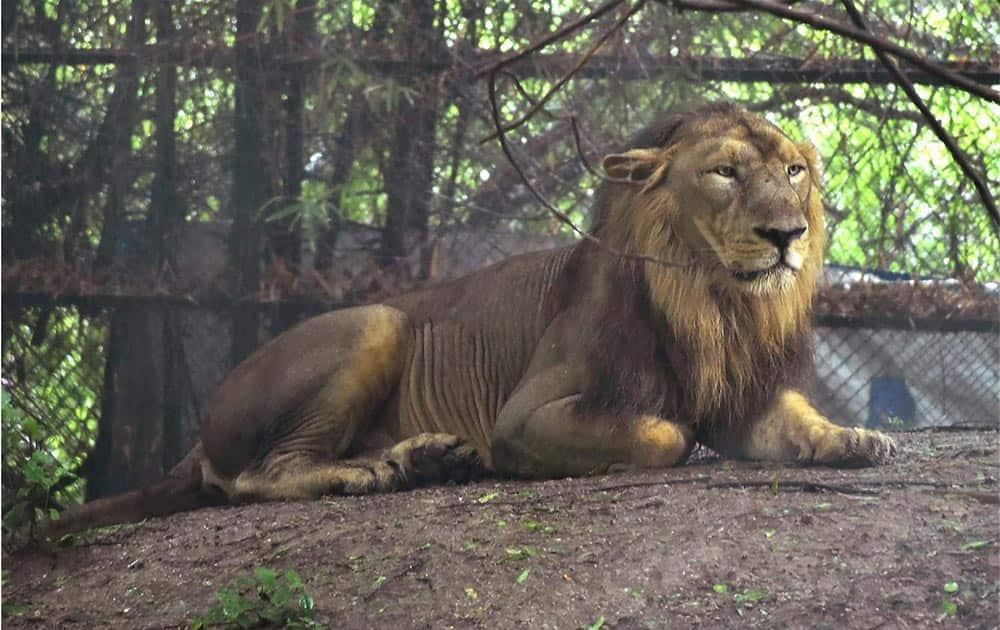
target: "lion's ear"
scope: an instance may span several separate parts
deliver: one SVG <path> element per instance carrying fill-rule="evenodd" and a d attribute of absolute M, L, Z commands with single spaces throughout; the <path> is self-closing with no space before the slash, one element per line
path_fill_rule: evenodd
<path fill-rule="evenodd" d="M 612 178 L 640 183 L 646 182 L 663 162 L 662 150 L 642 148 L 636 148 L 620 154 L 609 154 L 602 159 L 602 166 L 605 172 Z"/>
<path fill-rule="evenodd" d="M 808 164 L 809 170 L 815 185 L 819 187 L 822 179 L 822 170 L 823 166 L 821 160 L 815 147 L 811 142 L 804 142 L 797 145 L 797 148 L 806 160 Z"/>

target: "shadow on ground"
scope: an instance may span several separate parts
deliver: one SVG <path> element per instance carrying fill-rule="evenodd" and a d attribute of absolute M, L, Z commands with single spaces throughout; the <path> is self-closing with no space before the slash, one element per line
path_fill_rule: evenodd
<path fill-rule="evenodd" d="M 494 481 L 369 497 L 204 510 L 93 533 L 70 548 L 24 550 L 4 557 L 4 627 L 181 628 L 217 604 L 216 591 L 259 567 L 298 570 L 315 602 L 315 618 L 325 628 L 410 628 L 491 627 L 566 628 L 803 627 L 816 628 L 997 627 L 1000 577 L 999 435 L 995 430 L 900 433 L 901 455 L 896 464 L 876 469 L 840 470 L 724 462 L 704 454 L 680 469 L 535 483 Z"/>

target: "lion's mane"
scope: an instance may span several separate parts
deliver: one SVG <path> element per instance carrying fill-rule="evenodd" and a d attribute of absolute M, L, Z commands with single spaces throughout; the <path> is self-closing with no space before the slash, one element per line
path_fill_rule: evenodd
<path fill-rule="evenodd" d="M 693 261 L 699 260 L 673 227 L 686 208 L 670 186 L 662 185 L 650 192 L 630 183 L 604 181 L 597 193 L 593 234 L 612 249 L 655 259 L 639 262 L 652 307 L 660 312 L 669 336 L 683 346 L 689 372 L 682 378 L 687 388 L 685 395 L 691 411 L 699 418 L 720 418 L 727 423 L 739 421 L 773 394 L 777 387 L 795 376 L 809 360 L 811 311 L 824 254 L 823 206 L 819 192 L 819 170 L 814 150 L 809 146 L 804 150 L 813 180 L 806 211 L 813 235 L 803 267 L 788 290 L 761 296 L 724 290 L 710 272 Z M 671 115 L 663 122 L 640 133 L 628 144 L 628 148 L 658 147 L 671 151 L 687 134 L 707 133 L 717 128 L 738 125 L 747 112 L 727 103 Z"/>

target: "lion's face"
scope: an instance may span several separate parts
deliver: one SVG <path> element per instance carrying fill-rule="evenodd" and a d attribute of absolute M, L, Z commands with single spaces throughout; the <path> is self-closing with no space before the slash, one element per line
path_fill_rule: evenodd
<path fill-rule="evenodd" d="M 811 145 L 796 145 L 778 129 L 760 117 L 742 111 L 737 114 L 719 114 L 681 126 L 664 147 L 634 150 L 605 158 L 605 168 L 612 176 L 627 177 L 643 186 L 636 200 L 649 211 L 669 213 L 670 227 L 689 252 L 692 263 L 712 275 L 714 285 L 759 295 L 778 293 L 793 288 L 807 261 L 821 255 L 823 227 L 817 187 L 816 158 Z"/>

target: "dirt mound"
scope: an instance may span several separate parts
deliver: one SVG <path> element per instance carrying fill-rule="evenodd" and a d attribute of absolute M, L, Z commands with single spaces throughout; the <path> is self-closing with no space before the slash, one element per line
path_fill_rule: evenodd
<path fill-rule="evenodd" d="M 899 433 L 900 463 L 878 469 L 842 470 L 723 462 L 703 452 L 690 464 L 674 470 L 536 483 L 491 481 L 381 496 L 204 510 L 96 532 L 67 549 L 25 550 L 4 558 L 4 627 L 182 628 L 219 603 L 215 592 L 260 567 L 298 571 L 315 603 L 315 618 L 323 627 L 370 628 L 529 627 L 533 628 L 796 627 L 825 628 L 921 627 L 938 622 L 945 627 L 997 627 L 1000 577 L 1000 521 L 998 517 L 998 432 L 990 431 Z"/>

